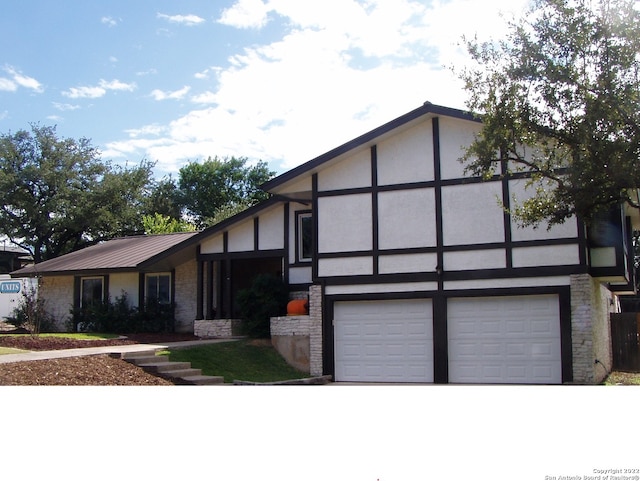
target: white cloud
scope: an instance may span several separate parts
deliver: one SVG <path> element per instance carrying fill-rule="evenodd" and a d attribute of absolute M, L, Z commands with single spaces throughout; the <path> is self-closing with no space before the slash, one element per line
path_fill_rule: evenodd
<path fill-rule="evenodd" d="M 67 91 L 63 91 L 62 95 L 72 99 L 83 98 L 99 98 L 105 96 L 108 90 L 123 91 L 134 91 L 137 85 L 134 83 L 127 84 L 116 79 L 109 81 L 103 80 L 102 78 L 97 86 L 88 86 L 72 87 Z"/>
<path fill-rule="evenodd" d="M 155 100 L 160 101 L 170 99 L 178 100 L 184 98 L 190 90 L 190 86 L 184 86 L 183 88 L 175 91 L 164 91 L 157 89 L 153 90 L 150 94 Z"/>
<path fill-rule="evenodd" d="M 156 124 L 151 124 L 153 125 L 148 125 L 143 127 L 139 129 L 129 129 L 124 132 L 128 133 L 131 138 L 137 138 L 141 136 L 149 135 L 158 136 L 166 132 L 166 127 Z"/>
<path fill-rule="evenodd" d="M 170 15 L 159 13 L 157 13 L 157 17 L 168 21 L 172 23 L 177 23 L 182 24 L 188 26 L 193 26 L 205 22 L 205 19 L 193 14 L 185 15 Z"/>
<path fill-rule="evenodd" d="M 78 105 L 70 104 L 66 103 L 52 102 L 53 107 L 61 111 L 71 111 L 76 110 L 82 108 Z"/>
<path fill-rule="evenodd" d="M 109 27 L 116 27 L 119 22 L 119 20 L 114 18 L 110 16 L 103 16 L 101 19 L 101 23 L 106 25 Z"/>
<path fill-rule="evenodd" d="M 63 91 L 62 95 L 72 99 L 83 98 L 100 98 L 106 94 L 106 89 L 96 86 L 83 86 L 81 87 L 72 87 L 67 91 Z"/>
<path fill-rule="evenodd" d="M 126 91 L 133 91 L 136 87 L 136 83 L 125 83 L 115 79 L 110 81 L 100 80 L 99 85 L 103 88 L 107 90 Z"/>
<path fill-rule="evenodd" d="M 193 76 L 208 83 L 203 93 L 193 94 L 190 100 L 202 107 L 181 116 L 162 128 L 147 132 L 142 129 L 127 140 L 109 145 L 111 155 L 122 156 L 143 151 L 149 159 L 158 161 L 157 170 L 175 172 L 182 162 L 214 156 L 238 155 L 268 161 L 275 170 L 289 169 L 427 102 L 464 109 L 466 95 L 462 83 L 446 66 L 464 64 L 468 56 L 459 45 L 462 35 L 478 34 L 481 39 L 500 34 L 503 26 L 497 11 L 520 10 L 527 0 L 497 0 L 491 3 L 468 0 L 435 0 L 431 2 L 404 0 L 370 0 L 366 2 L 351 0 L 240 0 L 221 14 L 219 22 L 238 28 L 259 28 L 266 25 L 270 16 L 279 16 L 288 29 L 274 42 L 250 46 L 227 59 L 227 65 L 217 65 L 198 72 Z M 157 100 L 185 98 L 190 89 L 186 87 L 174 92 L 154 90 L 151 95 Z"/>
<path fill-rule="evenodd" d="M 208 91 L 203 93 L 202 93 L 191 97 L 191 101 L 194 103 L 201 104 L 212 104 L 216 102 L 216 94 L 213 92 Z"/>
<path fill-rule="evenodd" d="M 33 78 L 25 75 L 20 72 L 15 68 L 9 65 L 7 65 L 2 68 L 10 77 L 9 79 L 5 78 L 0 78 L 0 90 L 11 91 L 16 91 L 20 87 L 30 89 L 38 93 L 44 92 L 44 89 L 40 82 Z"/>
<path fill-rule="evenodd" d="M 240 0 L 231 7 L 224 10 L 217 22 L 230 26 L 243 29 L 250 28 L 260 28 L 267 24 L 269 8 L 262 0 Z"/>
<path fill-rule="evenodd" d="M 7 91 L 12 92 L 16 91 L 18 87 L 16 83 L 6 78 L 0 77 L 0 91 Z"/>

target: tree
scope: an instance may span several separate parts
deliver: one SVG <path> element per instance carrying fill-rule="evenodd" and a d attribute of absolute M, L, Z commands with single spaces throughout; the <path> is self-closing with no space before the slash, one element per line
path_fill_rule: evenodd
<path fill-rule="evenodd" d="M 234 157 L 221 159 L 210 157 L 202 163 L 192 162 L 181 168 L 179 172 L 179 186 L 182 202 L 186 209 L 188 214 L 194 217 L 196 223 L 199 227 L 210 225 L 213 218 L 219 218 L 219 213 L 222 208 L 232 212 L 236 206 L 250 206 L 268 198 L 268 194 L 258 188 L 261 184 L 272 178 L 275 172 L 270 172 L 266 163 L 260 162 L 253 166 L 246 166 L 247 158 L 238 158 Z"/>
<path fill-rule="evenodd" d="M 625 202 L 638 207 L 634 193 L 640 186 L 640 15 L 634 0 L 535 0 L 526 18 L 511 23 L 506 40 L 498 43 L 478 43 L 476 39 L 466 40 L 467 48 L 477 67 L 464 69 L 460 74 L 470 95 L 467 105 L 471 111 L 479 113 L 483 121 L 481 131 L 462 157 L 468 172 L 487 178 L 506 173 L 527 172 L 529 189 L 535 191 L 532 197 L 513 204 L 512 213 L 521 224 L 536 226 L 546 220 L 551 227 L 576 214 L 587 222 L 597 214 Z"/>
<path fill-rule="evenodd" d="M 153 182 L 148 193 L 145 198 L 143 209 L 144 214 L 153 216 L 157 214 L 168 217 L 175 220 L 181 220 L 183 212 L 183 207 L 181 201 L 181 195 L 175 180 L 169 174 L 169 176 Z"/>
<path fill-rule="evenodd" d="M 153 215 L 144 215 L 142 220 L 145 234 L 160 234 L 182 232 L 191 232 L 196 230 L 196 226 L 187 222 L 187 221 L 174 218 L 157 213 Z"/>
<path fill-rule="evenodd" d="M 145 162 L 134 168 L 115 168 L 100 160 L 98 151 L 85 139 L 57 138 L 55 127 L 40 126 L 33 124 L 30 131 L 23 130 L 0 136 L 0 191 L 4 197 L 0 208 L 0 235 L 4 235 L 13 243 L 28 250 L 36 262 L 56 257 L 108 238 L 142 232 L 142 224 L 139 210 L 150 179 L 153 164 Z"/>

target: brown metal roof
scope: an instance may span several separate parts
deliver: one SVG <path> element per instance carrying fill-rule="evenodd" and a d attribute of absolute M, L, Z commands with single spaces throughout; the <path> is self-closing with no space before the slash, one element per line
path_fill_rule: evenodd
<path fill-rule="evenodd" d="M 126 269 L 135 269 L 145 262 L 162 254 L 197 234 L 196 232 L 154 235 L 146 235 L 117 238 L 92 246 L 12 272 L 12 276 L 16 277 L 52 273 L 68 273 L 82 271 L 113 270 Z"/>

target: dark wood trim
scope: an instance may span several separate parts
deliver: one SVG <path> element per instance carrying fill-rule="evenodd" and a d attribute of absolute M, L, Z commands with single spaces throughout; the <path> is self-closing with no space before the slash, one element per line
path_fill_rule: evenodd
<path fill-rule="evenodd" d="M 290 261 L 290 202 L 285 202 L 283 206 L 283 249 L 285 253 L 283 257 L 283 281 L 287 284 L 289 283 L 291 262 Z"/>
<path fill-rule="evenodd" d="M 372 271 L 374 276 L 379 274 L 379 218 L 378 195 L 378 175 L 377 152 L 377 146 L 373 145 L 370 149 L 371 177 L 371 201 L 372 209 L 371 213 L 372 219 L 372 250 L 373 254 L 372 259 Z"/>
<path fill-rule="evenodd" d="M 203 272 L 203 267 L 204 261 L 201 260 L 197 261 L 196 280 L 196 320 L 200 320 L 204 319 L 203 304 L 204 279 Z"/>
<path fill-rule="evenodd" d="M 318 259 L 319 245 L 318 241 L 319 233 L 319 223 L 318 219 L 319 215 L 318 204 L 318 174 L 314 173 L 312 176 L 312 208 L 313 214 L 312 218 L 313 232 L 313 248 L 312 271 L 312 280 L 315 284 L 318 280 Z"/>
<path fill-rule="evenodd" d="M 206 319 L 214 319 L 214 306 L 213 302 L 214 282 L 214 260 L 210 260 L 206 262 L 207 269 L 207 273 L 206 306 Z"/>
<path fill-rule="evenodd" d="M 446 297 L 439 295 L 434 297 L 432 302 L 433 316 L 433 325 L 434 383 L 439 384 L 445 384 L 449 382 L 448 363 L 448 327 L 447 304 Z"/>
<path fill-rule="evenodd" d="M 259 229 L 260 231 L 259 222 L 259 216 L 256 216 L 253 220 L 253 227 L 254 241 L 253 239 L 254 246 L 254 250 L 259 250 Z"/>

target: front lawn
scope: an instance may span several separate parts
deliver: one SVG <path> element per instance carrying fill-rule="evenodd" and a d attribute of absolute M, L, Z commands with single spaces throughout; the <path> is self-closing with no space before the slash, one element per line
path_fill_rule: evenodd
<path fill-rule="evenodd" d="M 280 354 L 270 345 L 250 340 L 241 340 L 205 345 L 191 348 L 173 349 L 168 351 L 170 361 L 185 362 L 191 362 L 192 367 L 202 369 L 203 375 L 223 376 L 226 383 L 231 383 L 235 380 L 255 382 L 273 382 L 310 377 L 308 373 L 299 371 L 287 364 Z"/>
<path fill-rule="evenodd" d="M 119 337 L 117 334 L 95 333 L 41 333 L 36 335 L 28 334 L 5 334 L 5 336 L 27 337 L 44 338 L 50 337 L 55 338 L 65 338 L 79 340 L 100 340 L 113 339 Z"/>

